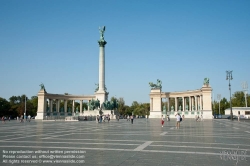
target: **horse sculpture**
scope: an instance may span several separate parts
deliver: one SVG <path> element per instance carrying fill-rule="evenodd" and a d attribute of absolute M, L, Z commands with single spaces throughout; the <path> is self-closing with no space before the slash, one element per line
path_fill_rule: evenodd
<path fill-rule="evenodd" d="M 43 83 L 42 82 L 39 86 L 41 87 L 41 90 L 45 90 L 45 87 Z"/>
<path fill-rule="evenodd" d="M 209 85 L 209 78 L 204 78 L 203 86 L 204 85 Z"/>
<path fill-rule="evenodd" d="M 152 90 L 153 89 L 161 89 L 162 88 L 161 84 L 162 84 L 161 80 L 157 79 L 157 83 L 155 84 L 151 82 L 149 82 L 149 84 Z"/>

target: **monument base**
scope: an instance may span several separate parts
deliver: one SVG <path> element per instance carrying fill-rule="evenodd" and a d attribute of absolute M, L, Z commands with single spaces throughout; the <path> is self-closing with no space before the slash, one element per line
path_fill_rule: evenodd
<path fill-rule="evenodd" d="M 37 113 L 37 117 L 36 115 L 35 119 L 43 120 L 44 118 L 44 113 L 38 112 Z"/>
<path fill-rule="evenodd" d="M 213 119 L 212 110 L 203 110 L 203 119 Z"/>
<path fill-rule="evenodd" d="M 162 112 L 160 111 L 151 111 L 149 117 L 150 118 L 161 118 Z"/>
<path fill-rule="evenodd" d="M 102 115 L 110 115 L 110 119 L 116 119 L 116 115 L 117 115 L 116 111 L 112 110 L 102 110 Z M 90 111 L 84 111 L 83 116 L 95 116 L 100 115 L 100 114 L 99 110 L 92 110 Z"/>

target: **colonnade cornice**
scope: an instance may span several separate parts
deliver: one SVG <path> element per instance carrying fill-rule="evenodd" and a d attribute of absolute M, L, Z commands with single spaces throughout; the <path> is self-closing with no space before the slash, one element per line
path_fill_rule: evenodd
<path fill-rule="evenodd" d="M 183 97 L 196 96 L 200 96 L 202 95 L 202 91 L 200 90 L 194 90 L 196 91 L 191 91 L 177 92 L 163 92 L 162 91 L 161 96 L 166 97 Z"/>
<path fill-rule="evenodd" d="M 90 100 L 95 99 L 95 96 L 89 95 L 84 96 L 78 95 L 71 95 L 55 94 L 50 94 L 46 93 L 45 96 L 45 98 L 49 99 L 53 99 L 66 100 Z"/>

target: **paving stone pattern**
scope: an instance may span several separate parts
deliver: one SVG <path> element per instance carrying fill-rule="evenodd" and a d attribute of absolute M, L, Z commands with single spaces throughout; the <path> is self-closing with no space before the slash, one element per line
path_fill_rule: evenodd
<path fill-rule="evenodd" d="M 240 122 L 227 120 L 206 120 L 201 122 L 197 122 L 193 119 L 184 119 L 179 130 L 175 128 L 175 119 L 171 119 L 170 123 L 166 120 L 163 128 L 159 119 L 135 119 L 133 124 L 123 118 L 119 121 L 113 120 L 109 122 L 97 123 L 94 121 L 82 121 L 78 122 L 68 121 L 44 121 L 34 120 L 30 122 L 21 123 L 15 120 L 9 121 L 0 124 L 0 140 L 1 158 L 0 165 L 40 166 L 61 165 L 70 165 L 74 166 L 81 165 L 85 166 L 89 165 L 122 166 L 136 165 L 139 166 L 155 166 L 178 165 L 189 166 L 201 165 L 205 166 L 216 165 L 224 165 L 228 166 L 233 165 L 250 165 L 250 121 L 245 120 Z M 68 154 L 62 154 L 57 151 L 66 152 Z M 28 151 L 33 152 L 29 157 Z M 58 163 L 54 162 L 59 159 Z M 77 159 L 76 155 L 79 155 Z"/>

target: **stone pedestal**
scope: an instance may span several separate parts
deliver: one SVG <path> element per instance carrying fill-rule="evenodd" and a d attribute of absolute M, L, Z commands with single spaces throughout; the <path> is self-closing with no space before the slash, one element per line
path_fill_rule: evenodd
<path fill-rule="evenodd" d="M 107 100 L 105 99 L 108 99 L 108 93 L 104 91 L 102 92 L 99 91 L 95 93 L 96 99 L 97 101 L 97 98 L 100 102 L 100 105 Z"/>
<path fill-rule="evenodd" d="M 110 115 L 110 119 L 116 119 L 116 113 L 117 115 L 116 111 L 112 110 L 102 110 L 103 114 L 104 115 L 108 115 L 109 114 Z M 91 111 L 87 111 L 83 113 L 83 116 L 95 116 L 100 115 L 99 112 L 99 110 L 95 110 Z"/>
<path fill-rule="evenodd" d="M 208 85 L 203 85 L 203 87 L 201 88 L 203 96 L 203 108 L 202 110 L 203 114 L 203 118 L 206 119 L 212 119 L 212 105 L 211 98 L 212 88 Z"/>
<path fill-rule="evenodd" d="M 38 103 L 37 114 L 36 119 L 43 119 L 44 117 L 44 113 L 45 115 L 47 105 L 45 96 L 47 92 L 45 92 L 47 91 L 43 89 L 39 91 L 38 94 Z"/>
<path fill-rule="evenodd" d="M 161 109 L 162 111 L 161 105 L 162 107 L 161 93 L 161 89 L 151 89 L 150 96 L 150 113 L 149 118 L 161 118 L 162 113 Z"/>

